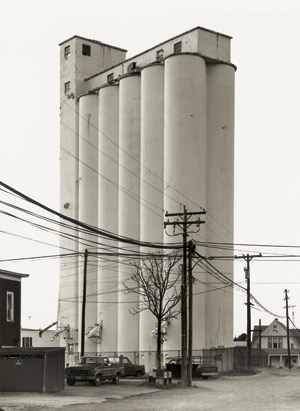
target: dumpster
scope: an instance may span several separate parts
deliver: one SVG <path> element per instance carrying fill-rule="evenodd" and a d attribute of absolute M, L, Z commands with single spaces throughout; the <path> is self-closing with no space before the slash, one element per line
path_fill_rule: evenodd
<path fill-rule="evenodd" d="M 52 392 L 59 391 L 64 389 L 64 374 L 65 348 L 57 347 L 40 347 L 38 348 L 31 347 L 27 348 L 0 348 L 0 392 Z"/>

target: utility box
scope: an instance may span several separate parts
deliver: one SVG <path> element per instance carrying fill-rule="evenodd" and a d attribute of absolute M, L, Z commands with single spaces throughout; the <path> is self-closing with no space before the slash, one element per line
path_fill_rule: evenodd
<path fill-rule="evenodd" d="M 0 348 L 0 392 L 52 392 L 59 391 L 64 389 L 64 374 L 65 348 L 43 347 L 36 348 L 32 347 L 28 348 Z"/>

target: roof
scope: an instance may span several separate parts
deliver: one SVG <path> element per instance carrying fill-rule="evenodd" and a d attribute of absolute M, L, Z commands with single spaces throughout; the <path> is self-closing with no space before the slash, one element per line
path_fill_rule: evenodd
<path fill-rule="evenodd" d="M 25 274 L 9 271 L 1 269 L 0 270 L 0 278 L 6 278 L 11 277 L 12 280 L 20 280 L 20 279 L 25 277 L 29 277 L 29 274 Z"/>
<path fill-rule="evenodd" d="M 253 329 L 252 339 L 252 343 L 257 339 L 259 338 L 259 330 L 261 330 L 261 334 L 265 329 L 267 329 L 269 325 L 260 325 L 262 326 L 255 325 Z"/>
<path fill-rule="evenodd" d="M 69 41 L 74 40 L 72 39 L 76 38 L 87 41 L 100 45 L 108 47 L 122 51 L 128 52 L 127 51 L 127 50 L 114 46 L 107 44 L 97 40 L 91 39 L 76 35 L 73 36 L 65 40 L 58 45 L 60 46 L 64 44 Z"/>
<path fill-rule="evenodd" d="M 104 70 L 94 74 L 86 78 L 85 80 L 88 80 L 116 67 L 130 60 L 132 60 L 150 51 L 158 48 L 164 45 L 164 44 L 174 40 L 177 38 L 197 30 L 200 30 L 216 34 L 217 36 L 221 36 L 230 39 L 232 39 L 232 37 L 209 29 L 204 28 L 200 26 L 197 26 L 185 32 L 181 33 L 166 40 L 139 53 L 115 65 Z M 230 65 L 231 65 L 236 68 L 231 62 Z M 100 42 L 99 42 L 97 43 L 104 44 Z"/>

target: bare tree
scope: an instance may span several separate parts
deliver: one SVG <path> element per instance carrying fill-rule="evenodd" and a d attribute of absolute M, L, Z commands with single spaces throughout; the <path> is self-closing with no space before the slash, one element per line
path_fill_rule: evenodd
<path fill-rule="evenodd" d="M 124 283 L 124 288 L 126 293 L 134 293 L 139 295 L 139 302 L 129 311 L 134 315 L 146 310 L 148 310 L 157 318 L 157 376 L 161 375 L 161 361 L 162 333 L 162 323 L 176 317 L 180 314 L 180 308 L 176 308 L 181 298 L 181 294 L 177 292 L 176 284 L 182 272 L 176 266 L 181 257 L 176 253 L 167 255 L 160 252 L 151 257 L 144 257 L 132 263 L 134 269 L 130 279 L 135 283 L 136 287 L 130 287 Z"/>

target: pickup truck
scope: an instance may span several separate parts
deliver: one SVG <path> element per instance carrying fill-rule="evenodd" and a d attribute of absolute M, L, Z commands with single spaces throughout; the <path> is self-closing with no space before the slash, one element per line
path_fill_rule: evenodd
<path fill-rule="evenodd" d="M 115 366 L 116 365 L 123 366 L 125 371 L 125 377 L 128 376 L 140 377 L 144 375 L 145 373 L 145 367 L 144 365 L 136 364 L 132 363 L 129 359 L 129 358 L 122 355 L 118 356 L 112 357 L 107 358 L 109 363 Z"/>
<path fill-rule="evenodd" d="M 201 378 L 206 379 L 212 376 L 218 376 L 218 366 L 203 361 L 202 356 L 192 356 L 192 378 Z M 166 363 L 166 367 L 167 371 L 172 371 L 173 378 L 181 378 L 181 357 L 168 357 Z"/>
<path fill-rule="evenodd" d="M 82 357 L 76 365 L 72 366 L 68 366 L 65 371 L 66 380 L 68 385 L 71 386 L 75 385 L 76 382 L 81 381 L 88 382 L 94 386 L 98 386 L 102 383 L 100 381 L 109 380 L 116 384 L 120 378 L 125 376 L 124 367 L 116 365 L 109 364 L 107 358 L 99 357 Z"/>

